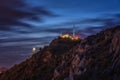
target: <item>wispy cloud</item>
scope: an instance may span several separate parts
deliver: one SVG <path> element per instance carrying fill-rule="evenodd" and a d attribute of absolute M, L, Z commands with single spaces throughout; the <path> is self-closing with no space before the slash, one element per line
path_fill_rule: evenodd
<path fill-rule="evenodd" d="M 31 48 L 35 46 L 44 46 L 45 44 L 49 44 L 49 42 L 61 33 L 71 33 L 74 25 L 76 26 L 76 29 L 77 33 L 84 37 L 89 35 L 94 34 L 100 31 L 100 30 L 120 24 L 120 13 L 109 14 L 105 15 L 99 14 L 102 16 L 95 16 L 94 14 L 90 15 L 85 13 L 84 15 L 84 9 L 86 13 L 87 12 L 91 12 L 91 8 L 92 9 L 94 9 L 92 11 L 96 11 L 96 9 L 100 8 L 96 3 L 96 1 L 90 2 L 95 4 L 97 6 L 95 7 L 91 7 L 83 0 L 84 2 L 84 4 L 78 1 L 78 2 L 73 1 L 74 6 L 70 4 L 68 4 L 66 3 L 69 3 L 69 0 L 65 1 L 65 3 L 69 6 L 63 5 L 63 1 L 59 1 L 62 4 L 58 4 L 58 0 L 54 0 L 52 3 L 50 0 L 45 0 L 47 1 L 49 1 L 47 3 L 48 5 L 39 6 L 39 4 L 34 6 L 30 5 L 29 3 L 25 2 L 26 0 L 0 0 L 0 53 L 0 65 L 9 66 L 19 62 L 20 61 L 31 55 Z M 59 16 L 53 12 L 47 8 L 46 10 L 46 7 L 49 7 L 50 2 L 52 7 L 54 7 L 53 10 L 54 11 L 57 13 L 61 12 L 60 13 L 60 15 L 64 15 L 63 16 L 54 20 L 53 18 L 55 18 Z M 44 21 L 47 21 L 46 18 L 50 20 L 48 20 L 48 25 L 47 23 L 39 25 L 41 24 L 38 23 L 44 23 Z M 44 1 L 42 2 L 46 1 L 44 0 L 38 0 L 39 2 Z M 87 18 L 81 18 L 82 16 L 86 16 Z M 107 10 L 107 8 L 104 10 L 101 7 L 101 11 L 102 9 L 104 11 Z M 33 24 L 32 22 L 37 22 L 37 24 Z M 102 2 L 103 3 L 107 6 L 106 3 Z M 83 9 L 83 14 L 81 14 L 81 13 Z M 54 24 L 50 23 L 52 22 L 56 24 Z M 88 18 L 89 16 L 92 18 Z M 104 7 L 103 5 L 100 6 Z M 78 5 L 82 4 L 81 5 L 81 6 Z M 57 7 L 58 5 L 58 9 Z M 63 13 L 62 11 L 63 9 Z M 65 9 L 65 13 L 64 11 Z M 59 21 L 60 19 L 60 23 Z"/>
<path fill-rule="evenodd" d="M 9 31 L 10 30 L 14 30 L 15 27 L 15 30 L 17 26 L 19 28 L 23 27 L 25 28 L 29 28 L 33 27 L 28 23 L 23 22 L 25 21 L 24 20 L 32 21 L 38 21 L 40 22 L 44 20 L 44 16 L 47 17 L 54 17 L 58 15 L 56 15 L 50 11 L 41 6 L 37 6 L 33 7 L 30 5 L 24 2 L 24 0 L 0 0 L 0 30 L 5 30 Z M 21 19 L 25 19 L 23 20 Z"/>

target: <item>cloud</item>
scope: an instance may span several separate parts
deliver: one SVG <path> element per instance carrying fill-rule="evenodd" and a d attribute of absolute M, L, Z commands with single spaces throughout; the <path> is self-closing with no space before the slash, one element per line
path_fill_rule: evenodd
<path fill-rule="evenodd" d="M 53 29 L 49 29 L 45 30 L 45 31 L 53 33 L 64 33 L 68 32 L 68 33 L 72 32 L 72 28 L 57 28 L 55 29 L 54 27 Z"/>
<path fill-rule="evenodd" d="M 120 13 L 116 13 L 118 14 L 113 14 L 113 16 L 117 17 L 115 18 L 120 18 Z"/>
<path fill-rule="evenodd" d="M 83 23 L 100 23 L 105 26 L 108 27 L 106 26 L 110 26 L 119 25 L 120 23 L 120 18 L 119 20 L 120 16 L 120 13 L 116 13 L 112 14 L 108 14 L 103 16 L 99 16 L 95 18 L 86 19 L 80 22 Z"/>
<path fill-rule="evenodd" d="M 83 23 L 101 23 L 108 22 L 114 20 L 114 19 L 101 18 L 93 18 L 89 19 L 86 19 L 80 22 Z"/>
<path fill-rule="evenodd" d="M 76 30 L 80 35 L 83 34 L 84 35 L 85 34 L 86 36 L 90 35 L 95 34 L 100 31 L 104 29 L 116 26 L 120 24 L 120 20 L 119 16 L 120 18 L 120 13 L 114 13 L 116 14 L 111 14 L 103 15 L 105 14 L 95 17 L 97 18 L 89 18 L 81 20 L 70 21 L 69 23 L 69 21 L 67 22 L 62 23 L 57 25 L 53 25 L 50 27 L 54 26 L 59 27 L 54 29 L 50 28 L 52 29 L 48 29 L 45 31 L 59 33 L 63 33 L 68 32 L 69 33 L 70 32 L 71 34 L 74 25 L 75 27 L 76 25 L 77 30 Z"/>
<path fill-rule="evenodd" d="M 24 2 L 24 0 L 0 0 L 0 30 L 5 30 L 9 31 L 10 30 L 15 30 L 13 29 L 17 27 L 16 26 L 20 28 L 22 27 L 26 28 L 30 28 L 32 27 L 29 23 L 25 23 L 24 20 L 33 21 L 38 21 L 40 22 L 44 20 L 44 16 L 47 17 L 54 17 L 58 16 L 54 14 L 50 11 L 41 6 L 36 6 L 32 7 L 32 6 Z"/>
<path fill-rule="evenodd" d="M 0 56 L 0 67 L 2 66 L 6 67 L 10 67 L 16 64 L 21 62 L 23 60 L 27 58 L 32 55 L 32 47 L 36 47 L 38 51 L 39 49 L 39 48 L 49 44 L 49 42 L 53 39 L 55 38 L 53 36 L 43 37 L 39 37 L 35 38 L 31 37 L 27 38 L 25 37 L 15 38 L 17 37 L 12 38 L 10 35 L 10 37 L 6 39 L 1 39 L 0 37 L 0 53 L 1 51 Z"/>

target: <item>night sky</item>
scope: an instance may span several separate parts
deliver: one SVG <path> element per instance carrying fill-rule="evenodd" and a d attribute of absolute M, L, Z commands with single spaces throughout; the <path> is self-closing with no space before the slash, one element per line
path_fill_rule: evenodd
<path fill-rule="evenodd" d="M 51 40 L 55 38 L 61 34 L 66 32 L 70 33 L 72 30 L 74 25 L 76 26 L 77 30 L 81 37 L 85 37 L 89 35 L 94 34 L 98 32 L 103 29 L 114 26 L 120 24 L 120 0 L 0 0 L 0 67 L 10 67 L 24 60 L 32 55 L 32 47 L 36 47 L 38 50 L 39 48 L 49 44 Z"/>

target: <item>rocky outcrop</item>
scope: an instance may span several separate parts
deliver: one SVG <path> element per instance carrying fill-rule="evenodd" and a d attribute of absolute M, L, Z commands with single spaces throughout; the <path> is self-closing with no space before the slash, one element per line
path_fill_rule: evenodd
<path fill-rule="evenodd" d="M 0 76 L 0 80 L 120 80 L 120 35 L 120 26 L 118 26 L 108 29 L 107 29 L 95 35 L 90 36 L 83 40 L 78 39 L 80 40 L 75 41 L 67 39 L 58 38 L 53 40 L 50 44 L 50 45 L 45 47 L 35 54 L 30 58 L 23 62 L 15 66 L 8 70 Z"/>
<path fill-rule="evenodd" d="M 68 57 L 71 59 L 70 64 L 68 68 L 69 72 L 67 76 L 63 78 L 66 80 L 118 80 L 120 79 L 119 75 L 120 69 L 120 44 L 119 46 L 120 38 L 120 28 L 119 26 L 117 27 L 108 29 L 99 33 L 98 34 L 93 36 L 89 36 L 89 37 L 81 41 L 81 43 L 77 45 L 68 52 L 69 56 L 71 56 L 72 57 Z M 55 79 L 53 80 L 57 80 L 59 79 Z M 61 75 L 63 74 L 61 73 L 60 73 Z"/>

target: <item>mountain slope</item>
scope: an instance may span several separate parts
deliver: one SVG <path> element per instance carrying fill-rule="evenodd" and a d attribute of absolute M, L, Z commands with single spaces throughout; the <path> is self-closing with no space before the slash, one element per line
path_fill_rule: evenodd
<path fill-rule="evenodd" d="M 86 39 L 82 40 L 73 41 L 68 39 L 64 39 L 58 38 L 52 41 L 50 45 L 45 47 L 35 54 L 32 57 L 21 63 L 12 67 L 12 68 L 8 70 L 0 76 L 0 80 L 120 80 L 120 35 L 120 26 L 118 26 L 113 28 L 107 29 L 95 35 L 87 37 Z"/>

